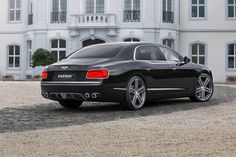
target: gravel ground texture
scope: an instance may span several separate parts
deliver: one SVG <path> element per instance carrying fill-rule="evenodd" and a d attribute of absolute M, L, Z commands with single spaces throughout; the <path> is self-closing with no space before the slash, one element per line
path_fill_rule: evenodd
<path fill-rule="evenodd" d="M 84 103 L 80 109 L 74 110 L 65 109 L 59 106 L 58 103 L 44 99 L 40 95 L 40 82 L 0 82 L 0 157 L 18 157 L 25 156 L 29 157 L 42 156 L 80 156 L 84 157 L 105 156 L 156 156 L 217 156 L 236 157 L 236 88 L 217 86 L 212 100 L 206 103 L 194 103 L 186 99 L 179 99 L 154 102 L 146 105 L 142 110 L 136 111 L 124 111 L 118 104 L 112 103 Z"/>

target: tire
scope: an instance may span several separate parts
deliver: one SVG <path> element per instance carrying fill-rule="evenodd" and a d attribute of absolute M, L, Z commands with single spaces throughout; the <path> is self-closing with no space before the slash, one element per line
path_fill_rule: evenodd
<path fill-rule="evenodd" d="M 145 83 L 142 78 L 138 76 L 133 76 L 129 81 L 126 90 L 126 96 L 124 101 L 120 103 L 127 109 L 130 110 L 136 110 L 140 109 L 144 106 L 146 99 L 146 87 Z"/>
<path fill-rule="evenodd" d="M 212 77 L 211 77 L 207 74 L 204 73 L 202 74 L 198 77 L 197 85 L 193 96 L 190 97 L 190 101 L 191 100 L 195 102 L 205 102 L 209 101 L 213 94 L 214 90 L 214 86 Z"/>
<path fill-rule="evenodd" d="M 62 101 L 58 101 L 60 105 L 66 108 L 75 109 L 82 105 L 83 101 L 68 100 L 64 100 Z"/>

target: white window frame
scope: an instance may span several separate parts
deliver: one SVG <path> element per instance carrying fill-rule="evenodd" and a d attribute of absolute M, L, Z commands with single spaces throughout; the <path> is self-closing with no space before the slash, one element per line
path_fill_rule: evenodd
<path fill-rule="evenodd" d="M 122 41 L 127 42 L 140 42 L 142 41 L 138 38 L 132 37 L 130 38 L 126 38 Z M 124 41 L 127 40 L 130 39 L 130 41 Z M 135 39 L 138 40 L 140 41 L 135 41 Z"/>
<path fill-rule="evenodd" d="M 231 43 L 227 45 L 227 69 L 231 71 L 233 70 L 234 72 L 236 69 L 236 43 Z M 229 68 L 229 57 L 233 57 L 234 59 L 234 68 Z M 229 55 L 229 50 L 228 46 L 233 44 L 234 46 L 234 54 L 233 55 Z"/>
<path fill-rule="evenodd" d="M 130 21 L 127 20 L 127 21 L 124 19 L 122 20 L 125 22 L 141 22 L 141 0 L 138 2 L 140 3 L 139 6 L 140 8 L 139 9 L 140 15 L 138 16 L 140 16 L 138 20 L 134 20 L 134 17 L 132 13 L 131 16 L 132 16 Z M 130 11 L 134 11 L 134 0 L 131 0 L 131 7 Z M 124 0 L 124 10 L 126 10 L 126 5 L 125 7 L 126 3 L 125 1 L 127 0 Z"/>
<path fill-rule="evenodd" d="M 27 57 L 28 55 L 27 59 L 28 57 L 27 65 L 30 69 L 32 62 L 32 40 L 27 40 Z"/>
<path fill-rule="evenodd" d="M 34 14 L 33 13 L 33 2 L 31 1 L 29 1 L 28 6 L 28 15 Z"/>
<path fill-rule="evenodd" d="M 58 52 L 57 53 L 57 62 L 60 61 L 60 51 L 65 51 L 65 55 L 67 52 L 67 47 L 66 49 L 67 45 L 67 41 L 64 39 L 52 39 L 51 42 L 51 52 L 54 51 Z M 65 48 L 60 48 L 60 40 L 64 40 L 66 43 Z M 57 46 L 58 44 L 57 48 L 52 48 L 52 42 L 54 41 L 57 40 Z"/>
<path fill-rule="evenodd" d="M 57 17 L 58 15 L 58 20 L 56 21 L 52 21 L 53 17 L 53 15 L 51 14 L 50 21 L 50 23 L 67 23 L 68 19 L 68 16 L 67 18 L 68 14 L 68 0 L 66 0 L 66 9 L 65 13 L 66 13 L 65 17 L 66 17 L 65 21 L 60 18 L 59 19 L 60 15 L 59 14 L 63 13 L 62 10 L 61 0 L 58 0 L 58 11 L 56 12 L 57 14 L 58 13 Z M 54 11 L 53 8 L 53 0 L 51 2 L 52 7 L 51 5 L 51 13 L 53 13 L 55 13 Z"/>
<path fill-rule="evenodd" d="M 201 43 L 197 42 L 199 43 L 191 43 L 190 48 L 190 53 L 191 59 L 192 61 L 192 57 L 197 57 L 197 63 L 195 64 L 200 64 L 200 59 L 200 57 L 204 57 L 204 64 L 201 64 L 202 65 L 207 65 L 207 45 L 205 43 Z M 197 45 L 197 54 L 193 54 L 192 47 L 193 45 Z M 204 45 L 204 54 L 200 54 L 200 44 Z"/>
<path fill-rule="evenodd" d="M 88 13 L 87 10 L 87 1 L 86 4 L 86 14 L 104 14 L 105 12 L 105 0 L 104 1 L 103 6 L 104 4 L 104 9 L 103 13 L 97 13 L 97 0 L 94 0 L 93 6 L 93 10 L 94 9 L 92 13 Z"/>
<path fill-rule="evenodd" d="M 8 69 L 20 69 L 21 65 L 21 49 L 20 45 L 8 45 L 7 50 L 7 58 L 8 56 L 7 61 L 7 65 Z M 13 57 L 13 65 L 11 68 L 9 65 L 10 61 L 10 57 Z M 19 57 L 19 67 L 16 67 L 16 57 Z M 19 48 L 19 55 L 16 55 L 16 46 L 20 47 Z M 13 53 L 14 54 L 10 55 L 9 51 L 10 53 L 10 47 L 13 46 Z"/>
<path fill-rule="evenodd" d="M 171 24 L 175 23 L 175 19 L 174 6 L 174 1 L 173 0 L 169 0 L 171 1 L 171 5 L 170 8 L 172 9 L 168 10 L 169 6 L 168 4 L 168 0 L 162 0 L 162 13 L 161 11 L 162 17 L 162 23 L 167 23 Z M 169 18 L 168 13 L 172 13 L 173 15 L 173 20 L 169 20 Z M 165 8 L 163 4 L 165 3 Z M 165 17 L 166 21 L 164 19 Z M 165 15 L 166 14 L 168 15 Z"/>
<path fill-rule="evenodd" d="M 175 47 L 175 40 L 171 38 L 165 38 L 162 40 L 162 44 L 168 47 L 174 49 Z M 172 47 L 169 47 L 168 42 L 168 41 L 171 41 L 172 46 L 171 44 Z M 167 41 L 165 44 L 164 41 Z"/>
<path fill-rule="evenodd" d="M 162 11 L 170 11 L 168 9 L 168 0 L 163 0 L 161 1 L 165 1 L 166 5 L 165 10 L 164 10 L 164 6 L 162 6 Z M 173 6 L 173 0 L 171 0 L 171 10 L 170 10 L 172 13 L 174 9 L 173 8 L 174 4 Z M 162 3 L 163 5 L 163 2 Z"/>
<path fill-rule="evenodd" d="M 230 4 L 229 5 L 228 0 L 226 0 L 226 10 L 225 8 L 226 12 L 226 19 L 231 20 L 236 20 L 236 1 L 234 0 L 234 4 Z M 234 10 L 234 17 L 229 17 L 229 8 L 227 7 L 232 6 L 233 6 Z"/>
<path fill-rule="evenodd" d="M 62 8 L 61 5 L 61 0 L 58 0 L 58 12 L 62 12 L 61 9 Z M 67 8 L 68 6 L 66 5 L 66 11 L 67 13 Z M 52 13 L 53 11 L 53 5 L 52 7 Z M 52 1 L 52 6 L 53 4 L 53 0 Z M 66 0 L 66 4 L 67 3 L 67 0 Z"/>
<path fill-rule="evenodd" d="M 28 22 L 27 20 L 28 23 L 26 24 L 31 25 L 35 22 L 33 22 L 33 1 L 29 0 L 28 2 Z M 30 19 L 30 15 L 31 17 L 32 19 Z M 31 23 L 29 21 L 32 20 Z"/>
<path fill-rule="evenodd" d="M 12 23 L 16 23 L 21 22 L 22 14 L 22 2 L 23 1 L 19 0 L 20 2 L 20 8 L 16 8 L 16 1 L 18 0 L 13 0 L 14 2 L 14 8 L 10 8 L 10 4 L 12 0 L 8 0 L 8 22 Z M 10 19 L 10 15 L 11 11 L 14 11 L 14 20 L 12 20 Z M 20 11 L 20 17 L 17 21 L 16 16 L 17 14 L 15 13 L 18 11 Z"/>
<path fill-rule="evenodd" d="M 192 4 L 192 0 L 189 0 L 189 20 L 207 20 L 207 15 L 208 17 L 207 10 L 207 0 L 204 0 L 204 4 L 199 4 L 199 0 L 197 0 L 197 4 Z M 192 6 L 196 6 L 197 8 L 197 17 L 193 17 L 192 14 Z M 200 11 L 199 7 L 202 6 L 204 6 L 204 17 L 199 17 L 199 9 Z"/>

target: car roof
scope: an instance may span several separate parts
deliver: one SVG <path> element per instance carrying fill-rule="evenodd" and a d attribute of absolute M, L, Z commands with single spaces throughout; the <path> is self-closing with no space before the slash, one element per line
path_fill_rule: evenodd
<path fill-rule="evenodd" d="M 109 43 L 105 43 L 94 45 L 91 46 L 113 46 L 111 45 L 118 46 L 132 46 L 147 45 L 152 45 L 163 46 L 160 44 L 155 43 L 151 43 L 137 42 L 113 42 Z"/>
<path fill-rule="evenodd" d="M 95 47 L 93 48 L 104 46 L 117 46 L 124 47 L 120 50 L 120 54 L 119 52 L 118 55 L 115 56 L 115 58 L 123 58 L 121 59 L 126 60 L 133 59 L 133 53 L 136 47 L 141 46 L 161 46 L 166 47 L 166 46 L 159 44 L 155 43 L 151 43 L 135 42 L 112 42 L 110 43 L 105 43 L 88 46 L 91 48 Z"/>

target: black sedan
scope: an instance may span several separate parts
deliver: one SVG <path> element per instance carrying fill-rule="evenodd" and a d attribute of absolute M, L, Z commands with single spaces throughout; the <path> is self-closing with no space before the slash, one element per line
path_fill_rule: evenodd
<path fill-rule="evenodd" d="M 169 48 L 162 45 L 143 43 L 111 43 L 95 45 L 80 49 L 65 59 L 46 68 L 42 73 L 41 89 L 43 97 L 57 101 L 63 106 L 67 108 L 77 108 L 85 101 L 119 102 L 127 108 L 133 110 L 140 109 L 147 101 L 157 99 L 188 97 L 193 101 L 204 102 L 208 101 L 212 96 L 214 89 L 212 74 L 210 70 L 204 66 L 191 63 L 188 57 L 183 58 L 180 54 Z"/>

